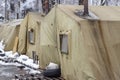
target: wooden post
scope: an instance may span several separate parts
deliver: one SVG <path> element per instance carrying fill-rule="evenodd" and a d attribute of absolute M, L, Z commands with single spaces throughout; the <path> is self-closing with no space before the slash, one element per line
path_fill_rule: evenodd
<path fill-rule="evenodd" d="M 35 63 L 38 64 L 38 55 L 35 55 Z"/>
<path fill-rule="evenodd" d="M 32 51 L 32 53 L 33 63 L 35 63 L 36 52 L 34 51 Z"/>

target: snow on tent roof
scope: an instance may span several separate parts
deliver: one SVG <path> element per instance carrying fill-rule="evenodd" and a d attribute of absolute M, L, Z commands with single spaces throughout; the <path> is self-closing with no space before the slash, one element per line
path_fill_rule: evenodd
<path fill-rule="evenodd" d="M 20 25 L 23 19 L 15 19 L 17 20 L 13 20 L 7 23 L 4 23 L 3 26 L 15 26 Z"/>

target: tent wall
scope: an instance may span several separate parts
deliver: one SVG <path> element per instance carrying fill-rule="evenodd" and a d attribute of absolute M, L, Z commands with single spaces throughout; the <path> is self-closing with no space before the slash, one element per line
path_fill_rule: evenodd
<path fill-rule="evenodd" d="M 120 63 L 119 62 L 120 41 L 120 38 L 118 34 L 120 33 L 120 21 L 96 21 L 82 20 L 78 21 L 70 17 L 70 16 L 63 12 L 58 8 L 57 7 L 56 20 L 57 28 L 58 26 L 57 32 L 58 30 L 57 37 L 58 35 L 59 52 L 61 65 L 62 75 L 66 80 L 106 80 L 119 80 L 120 71 L 119 70 Z M 65 54 L 61 53 L 60 48 L 60 42 L 59 37 L 60 31 L 67 32 L 67 31 L 71 31 L 71 39 L 69 39 L 71 45 L 70 48 L 71 49 L 67 56 L 67 54 Z"/>
<path fill-rule="evenodd" d="M 60 62 L 59 61 L 59 57 L 57 49 L 57 33 L 56 35 L 57 31 L 57 28 L 55 24 L 55 14 L 56 16 L 55 12 L 55 8 L 53 8 L 53 10 L 47 15 L 46 16 L 42 22 L 41 22 L 40 37 L 40 53 L 39 58 L 40 56 L 39 60 L 40 58 L 40 64 L 41 68 L 45 68 L 49 63 L 49 62 L 53 62 L 59 64 Z"/>
<path fill-rule="evenodd" d="M 12 50 L 14 45 L 13 45 L 15 40 L 15 36 L 16 38 L 19 34 L 19 29 L 20 25 L 19 24 L 13 25 L 13 24 L 11 21 L 10 23 L 6 24 L 8 23 L 1 25 L 0 30 L 0 40 L 4 40 L 5 46 L 5 50 L 10 51 L 8 50 Z"/>
<path fill-rule="evenodd" d="M 98 9 L 102 10 L 101 8 L 97 7 L 92 7 L 92 11 L 95 12 L 98 17 L 101 19 L 97 21 L 93 20 L 93 21 L 83 19 L 78 17 L 79 16 L 74 15 L 73 11 L 77 8 L 76 7 L 70 8 L 69 6 L 68 10 L 66 7 L 65 11 L 64 11 L 59 8 L 53 8 L 51 12 L 43 19 L 39 22 L 40 18 L 37 16 L 28 14 L 21 25 L 20 33 L 19 38 L 19 48 L 18 50 L 22 53 L 28 52 L 27 53 L 27 55 L 32 56 L 31 53 L 33 51 L 37 51 L 38 54 L 39 52 L 40 67 L 43 68 L 51 62 L 57 63 L 62 65 L 61 66 L 62 76 L 67 80 L 119 80 L 120 78 L 120 69 L 119 71 L 120 64 L 119 60 L 120 44 L 120 36 L 118 35 L 120 32 L 120 25 L 119 14 L 115 15 L 115 12 L 109 14 L 115 16 L 110 17 L 107 16 L 105 17 L 100 14 Z M 68 54 L 61 53 L 60 48 L 60 36 L 61 32 L 65 33 L 66 34 L 70 33 L 68 40 Z M 28 31 L 32 27 L 35 31 L 35 44 L 33 45 L 28 43 Z M 109 11 L 112 12 L 109 6 L 104 8 L 106 9 L 102 11 L 104 11 L 108 10 L 106 14 L 107 15 Z M 118 8 L 113 8 L 112 10 L 117 10 L 118 13 L 120 11 L 116 9 Z M 64 7 L 65 6 L 61 7 L 64 8 Z"/>
<path fill-rule="evenodd" d="M 120 79 L 119 75 L 120 77 L 120 69 L 119 71 L 120 64 L 119 59 L 120 61 L 119 56 L 120 58 L 119 52 L 120 54 L 120 35 L 119 37 L 120 31 L 120 21 L 110 21 L 108 22 L 104 21 L 100 23 L 102 24 L 100 25 L 102 33 L 101 31 L 102 34 L 101 35 L 103 40 L 104 46 L 106 53 L 107 54 L 102 56 L 104 56 L 104 59 L 108 59 L 110 61 L 105 63 L 107 70 L 108 68 L 108 73 L 110 77 L 111 80 L 118 80 Z"/>
<path fill-rule="evenodd" d="M 28 26 L 27 28 L 28 24 L 28 20 L 29 14 L 27 14 L 27 15 L 24 19 L 20 25 L 19 38 L 18 51 L 18 52 L 22 54 L 26 53 L 27 49 L 26 50 L 27 46 L 26 47 L 27 43 L 26 45 L 27 41 L 27 39 L 26 41 L 27 37 L 27 31 L 26 33 Z"/>
<path fill-rule="evenodd" d="M 25 18 L 21 24 L 20 28 L 19 43 L 19 47 L 18 45 L 19 49 L 18 48 L 19 53 L 20 53 L 28 55 L 30 57 L 32 57 L 32 51 L 36 51 L 36 52 L 38 56 L 40 43 L 39 41 L 41 40 L 39 40 L 40 36 L 40 31 L 41 19 L 41 15 L 38 13 L 29 13 Z M 29 41 L 29 34 L 28 34 L 30 29 L 33 29 L 34 31 L 34 35 L 35 43 L 33 44 L 32 45 Z"/>
<path fill-rule="evenodd" d="M 22 23 L 20 28 L 19 43 L 18 49 L 19 53 L 25 53 L 30 57 L 32 57 L 32 51 L 36 51 L 37 55 L 39 56 L 40 66 L 41 68 L 45 68 L 49 63 L 50 62 L 59 63 L 57 64 L 61 63 L 59 61 L 59 57 L 57 49 L 57 28 L 56 28 L 54 23 L 55 21 L 55 9 L 52 9 L 54 10 L 50 12 L 49 15 L 46 16 L 45 19 L 40 15 L 42 14 L 29 13 L 25 18 Z M 34 34 L 35 42 L 34 44 L 30 44 L 29 41 L 29 35 L 28 33 L 30 29 L 33 29 L 34 30 Z"/>
<path fill-rule="evenodd" d="M 89 68 L 89 62 L 88 64 L 86 49 L 84 47 L 84 41 L 82 35 L 81 28 L 80 24 L 76 22 L 76 21 L 72 19 L 61 11 L 62 10 L 57 9 L 57 16 L 56 18 L 58 30 L 58 39 L 59 49 L 60 51 L 60 43 L 59 39 L 60 39 L 59 37 L 60 31 L 65 31 L 63 32 L 71 31 L 71 39 L 68 40 L 71 42 L 71 49 L 70 54 L 69 52 L 67 56 L 67 54 L 62 54 L 59 50 L 60 59 L 61 63 L 62 76 L 67 80 L 85 80 L 84 76 L 85 76 L 84 74 L 88 75 L 92 73 L 91 72 Z M 89 74 L 86 74 L 87 73 Z"/>
<path fill-rule="evenodd" d="M 28 23 L 27 36 L 27 55 L 31 57 L 32 57 L 32 51 L 36 51 L 37 56 L 38 55 L 40 48 L 40 41 L 39 43 L 40 39 L 40 34 L 41 20 L 41 15 L 39 13 L 33 14 L 35 13 L 29 13 Z M 34 37 L 34 44 L 30 44 L 29 39 L 29 34 L 28 33 L 30 29 L 33 29 L 34 31 L 33 35 L 34 33 L 33 39 Z"/>

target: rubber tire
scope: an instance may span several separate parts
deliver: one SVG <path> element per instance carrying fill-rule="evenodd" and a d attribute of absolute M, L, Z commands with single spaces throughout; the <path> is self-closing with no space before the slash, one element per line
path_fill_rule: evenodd
<path fill-rule="evenodd" d="M 50 70 L 45 70 L 43 73 L 44 76 L 47 77 L 60 77 L 61 75 L 61 70 L 59 69 L 48 69 Z"/>

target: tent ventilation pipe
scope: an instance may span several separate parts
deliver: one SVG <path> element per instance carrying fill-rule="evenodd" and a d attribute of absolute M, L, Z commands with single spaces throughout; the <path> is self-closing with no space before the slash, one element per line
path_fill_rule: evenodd
<path fill-rule="evenodd" d="M 89 15 L 88 4 L 88 0 L 84 0 L 84 11 L 83 15 L 89 16 L 87 15 Z"/>
<path fill-rule="evenodd" d="M 80 10 L 81 9 L 76 9 L 74 13 L 75 15 L 80 17 L 81 18 L 91 20 L 99 20 L 99 17 L 89 10 L 88 1 L 89 0 L 85 0 L 83 1 L 84 9 Z"/>

